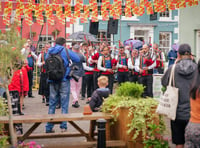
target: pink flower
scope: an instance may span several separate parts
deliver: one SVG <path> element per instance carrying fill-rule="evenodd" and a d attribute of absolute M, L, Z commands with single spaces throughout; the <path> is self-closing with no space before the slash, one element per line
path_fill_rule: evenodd
<path fill-rule="evenodd" d="M 37 145 L 36 148 L 43 148 L 39 145 Z"/>
<path fill-rule="evenodd" d="M 16 51 L 16 47 L 12 47 L 13 52 L 15 49 Z"/>
<path fill-rule="evenodd" d="M 29 142 L 30 147 L 31 146 L 36 145 L 36 142 L 34 141 L 30 141 L 32 142 Z"/>

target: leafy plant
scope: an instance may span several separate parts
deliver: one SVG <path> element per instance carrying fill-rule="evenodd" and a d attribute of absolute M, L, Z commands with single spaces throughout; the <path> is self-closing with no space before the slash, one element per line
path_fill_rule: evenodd
<path fill-rule="evenodd" d="M 17 143 L 15 136 L 11 136 L 15 134 L 14 133 L 12 117 L 12 112 L 11 101 L 8 89 L 8 86 L 12 77 L 12 73 L 15 69 L 19 68 L 22 63 L 21 60 L 22 60 L 21 51 L 22 48 L 25 42 L 25 40 L 22 40 L 19 34 L 16 30 L 17 24 L 15 24 L 11 26 L 10 30 L 5 32 L 6 33 L 0 33 L 0 40 L 3 42 L 0 42 L 0 77 L 2 81 L 2 82 L 0 85 L 4 87 L 6 89 L 6 93 L 8 105 L 9 113 L 9 125 L 11 138 L 11 142 L 13 146 L 17 144 L 16 141 Z M 3 139 L 2 144 L 6 144 L 3 142 L 7 139 L 5 137 L 1 138 Z M 0 127 L 1 131 L 2 129 L 2 127 Z"/>
<path fill-rule="evenodd" d="M 60 32 L 60 30 L 56 29 L 52 31 L 52 35 L 54 36 L 58 36 Z"/>
<path fill-rule="evenodd" d="M 128 127 L 127 134 L 131 135 L 131 133 L 134 133 L 131 140 L 135 140 L 141 133 L 144 141 L 145 140 L 148 133 L 149 127 L 149 125 L 154 124 L 158 124 L 161 134 L 165 129 L 165 125 L 163 120 L 159 115 L 155 113 L 155 110 L 158 104 L 158 103 L 155 99 L 151 98 L 146 98 L 148 99 L 141 98 L 141 94 L 142 94 L 144 88 L 142 85 L 128 82 L 123 84 L 116 89 L 116 94 L 114 95 L 110 95 L 104 102 L 102 107 L 102 111 L 104 112 L 111 113 L 114 117 L 115 120 L 119 116 L 119 112 L 120 108 L 127 108 L 128 110 L 128 115 L 127 115 L 131 120 L 129 124 L 127 125 Z M 133 91 L 134 93 L 130 92 Z"/>
<path fill-rule="evenodd" d="M 9 85 L 9 81 L 7 81 L 7 79 L 10 74 L 10 70 L 14 69 L 14 68 L 19 62 L 22 58 L 21 54 L 21 50 L 25 42 L 25 40 L 21 40 L 21 39 L 17 32 L 16 31 L 16 27 L 15 25 L 11 27 L 9 31 L 7 31 L 4 33 L 0 33 L 0 40 L 5 41 L 4 43 L 0 43 L 0 77 L 2 78 L 4 86 L 5 88 L 5 84 Z"/>
<path fill-rule="evenodd" d="M 137 83 L 133 85 L 133 83 L 129 82 L 124 82 L 126 83 L 122 83 L 120 87 L 117 88 L 116 93 L 117 96 L 131 96 L 135 98 L 140 98 L 142 93 L 143 93 L 144 89 L 144 87 L 140 84 Z"/>
<path fill-rule="evenodd" d="M 162 132 L 163 129 L 160 129 L 160 126 L 155 124 L 149 124 L 149 129 L 147 133 L 146 139 L 142 142 L 145 144 L 144 148 L 152 148 L 150 147 L 159 148 L 167 148 L 169 147 L 168 140 L 163 138 L 162 134 L 161 136 Z"/>

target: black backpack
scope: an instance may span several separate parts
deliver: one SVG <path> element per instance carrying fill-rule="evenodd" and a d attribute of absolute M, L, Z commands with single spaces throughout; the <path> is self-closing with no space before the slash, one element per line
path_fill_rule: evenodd
<path fill-rule="evenodd" d="M 57 81 L 61 81 L 64 77 L 66 70 L 66 68 L 64 66 L 64 62 L 60 54 L 62 51 L 62 50 L 56 54 L 49 54 L 49 57 L 46 59 L 45 64 L 46 72 L 48 76 L 49 81 L 50 80 Z"/>

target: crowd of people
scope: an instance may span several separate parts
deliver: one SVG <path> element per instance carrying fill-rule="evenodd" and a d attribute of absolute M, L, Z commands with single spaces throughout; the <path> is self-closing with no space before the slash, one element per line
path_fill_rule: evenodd
<path fill-rule="evenodd" d="M 88 103 L 93 111 L 99 111 L 104 98 L 106 98 L 113 93 L 113 85 L 116 78 L 119 85 L 127 81 L 136 82 L 145 86 L 142 98 L 153 97 L 153 74 L 164 74 L 162 78 L 162 85 L 167 87 L 169 80 L 171 66 L 164 72 L 164 66 L 165 56 L 156 43 L 151 46 L 147 44 L 144 44 L 140 47 L 136 49 L 132 49 L 129 45 L 124 46 L 121 44 L 118 49 L 110 47 L 107 42 L 102 42 L 95 46 L 92 46 L 86 42 L 80 43 L 73 42 L 70 49 L 66 49 L 66 40 L 60 37 L 55 40 L 55 44 L 52 48 L 49 43 L 46 43 L 39 55 L 34 54 L 36 51 L 31 44 L 29 40 L 21 51 L 24 58 L 24 61 L 21 67 L 16 70 L 9 86 L 9 91 L 18 91 L 20 98 L 19 113 L 23 115 L 22 109 L 23 107 L 23 98 L 27 95 L 30 97 L 35 97 L 32 95 L 33 73 L 35 63 L 39 67 L 41 72 L 40 76 L 39 93 L 42 97 L 42 102 L 49 106 L 48 114 L 55 114 L 56 108 L 61 108 L 62 114 L 67 114 L 69 105 L 70 91 L 72 95 L 72 107 L 76 108 L 80 107 L 79 100 L 84 100 Z M 179 104 L 178 102 L 176 121 L 171 121 L 172 139 L 178 148 L 183 148 L 184 142 L 188 148 L 194 146 L 192 145 L 200 146 L 200 114 L 199 89 L 200 82 L 199 78 L 200 70 L 200 61 L 197 65 L 194 60 L 194 57 L 191 53 L 191 48 L 187 43 L 179 46 L 178 52 L 174 48 L 168 53 L 169 65 L 176 64 L 175 71 L 175 86 L 179 88 Z M 50 79 L 49 74 L 50 76 L 47 60 L 54 55 L 59 55 L 63 61 L 63 66 L 65 70 L 62 79 L 58 80 Z M 46 133 L 50 133 L 54 132 L 52 123 L 47 123 L 46 128 Z M 60 123 L 61 132 L 65 132 L 67 129 L 67 123 L 65 122 Z M 199 136 L 193 136 L 194 133 Z"/>

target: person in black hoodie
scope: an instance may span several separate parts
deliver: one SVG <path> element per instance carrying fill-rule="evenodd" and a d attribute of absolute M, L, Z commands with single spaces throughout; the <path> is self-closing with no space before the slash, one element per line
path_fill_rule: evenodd
<path fill-rule="evenodd" d="M 110 93 L 110 92 L 109 88 L 106 88 L 106 87 L 108 84 L 108 78 L 105 76 L 100 76 L 98 79 L 98 84 L 99 88 L 96 89 L 93 93 L 90 100 L 89 105 L 91 109 L 93 112 L 97 112 L 99 111 L 104 99 L 108 97 Z"/>
<path fill-rule="evenodd" d="M 178 103 L 176 113 L 176 119 L 171 121 L 172 143 L 176 144 L 176 148 L 182 148 L 184 147 L 185 139 L 184 135 L 185 133 L 185 127 L 187 126 L 190 116 L 190 90 L 192 82 L 194 77 L 195 71 L 197 68 L 197 64 L 193 62 L 192 57 L 191 51 L 191 47 L 187 44 L 181 44 L 179 47 L 178 53 L 178 57 L 175 63 L 176 63 L 175 70 L 175 88 L 179 88 L 179 92 Z M 163 86 L 167 86 L 169 82 L 170 74 L 172 66 L 167 70 L 162 78 L 162 84 Z"/>

